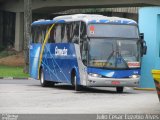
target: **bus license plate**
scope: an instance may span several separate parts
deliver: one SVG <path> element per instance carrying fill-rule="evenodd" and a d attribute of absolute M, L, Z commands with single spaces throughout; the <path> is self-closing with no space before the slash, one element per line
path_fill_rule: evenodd
<path fill-rule="evenodd" d="M 119 85 L 120 83 L 120 81 L 112 81 L 111 84 L 114 85 Z"/>

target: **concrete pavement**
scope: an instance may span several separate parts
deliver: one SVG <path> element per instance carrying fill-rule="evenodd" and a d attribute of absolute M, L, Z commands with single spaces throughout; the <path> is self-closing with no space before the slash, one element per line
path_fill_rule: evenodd
<path fill-rule="evenodd" d="M 75 92 L 71 86 L 67 85 L 63 85 L 61 84 L 54 87 L 47 87 L 45 88 L 41 87 L 39 81 L 33 80 L 0 80 L 0 113 L 26 114 L 55 114 L 59 113 L 63 114 L 70 113 L 78 114 L 82 113 L 87 114 L 94 114 L 102 113 L 106 114 L 106 113 L 110 114 L 115 113 L 124 114 L 122 113 L 128 114 L 145 113 L 149 114 L 150 113 L 155 114 L 160 113 L 160 104 L 157 96 L 156 91 L 140 91 L 134 90 L 130 88 L 126 88 L 124 93 L 120 94 L 116 92 L 115 88 L 88 88 L 83 91 L 79 92 Z"/>

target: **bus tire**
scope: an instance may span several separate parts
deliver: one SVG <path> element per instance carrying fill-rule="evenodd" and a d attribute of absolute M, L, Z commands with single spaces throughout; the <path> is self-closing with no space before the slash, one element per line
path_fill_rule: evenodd
<path fill-rule="evenodd" d="M 116 87 L 117 94 L 118 93 L 123 93 L 124 87 Z"/>
<path fill-rule="evenodd" d="M 77 78 L 75 73 L 73 73 L 71 78 L 73 79 L 71 80 L 72 82 L 73 87 L 74 86 L 75 91 L 80 91 L 81 90 L 81 86 L 77 84 Z"/>
<path fill-rule="evenodd" d="M 74 81 L 75 85 L 74 83 L 75 91 L 81 91 L 81 86 L 77 84 L 77 79 L 76 74 L 74 77 Z"/>
<path fill-rule="evenodd" d="M 40 71 L 40 83 L 42 87 L 45 87 L 49 85 L 49 82 L 44 79 L 44 73 L 42 68 Z"/>

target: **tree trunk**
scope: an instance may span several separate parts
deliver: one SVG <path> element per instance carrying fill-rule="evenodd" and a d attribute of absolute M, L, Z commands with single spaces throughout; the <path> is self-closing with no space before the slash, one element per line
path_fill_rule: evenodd
<path fill-rule="evenodd" d="M 32 0 L 24 0 L 24 54 L 25 62 L 24 71 L 25 73 L 29 73 L 29 42 L 31 39 L 31 30 L 32 16 Z"/>

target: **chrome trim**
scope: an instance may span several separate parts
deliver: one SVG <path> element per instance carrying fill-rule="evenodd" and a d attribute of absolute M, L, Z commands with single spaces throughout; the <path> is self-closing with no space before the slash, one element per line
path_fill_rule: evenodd
<path fill-rule="evenodd" d="M 114 87 L 118 86 L 129 87 L 137 87 L 139 84 L 139 79 L 141 78 L 121 78 L 123 79 L 115 78 L 104 78 L 96 77 L 88 76 L 87 85 L 87 86 L 94 87 L 106 87 L 104 86 L 108 87 L 106 86 L 111 87 L 109 86 Z M 116 85 L 114 85 L 113 86 L 112 81 L 120 81 L 120 84 Z"/>

